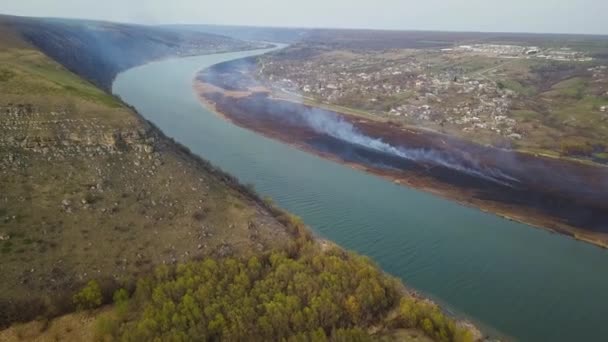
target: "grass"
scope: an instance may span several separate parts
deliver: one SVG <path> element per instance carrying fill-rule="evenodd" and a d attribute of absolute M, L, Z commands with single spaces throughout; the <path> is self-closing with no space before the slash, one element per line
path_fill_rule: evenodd
<path fill-rule="evenodd" d="M 534 86 L 525 85 L 514 79 L 506 79 L 498 81 L 505 87 L 505 88 L 511 90 L 520 95 L 525 96 L 533 96 L 537 91 Z"/>
<path fill-rule="evenodd" d="M 225 253 L 243 255 L 283 246 L 291 240 L 283 225 L 222 175 L 178 148 L 116 99 L 78 77 L 26 44 L 13 46 L 4 35 L 0 41 L 0 110 L 11 104 L 33 105 L 35 111 L 16 119 L 0 114 L 0 142 L 26 138 L 25 146 L 0 144 L 0 235 L 10 235 L 10 240 L 0 241 L 0 260 L 3 270 L 0 286 L 0 325 L 44 315 L 53 316 L 71 309 L 71 296 L 80 285 L 90 279 L 99 279 L 105 290 L 132 283 L 136 277 L 158 264 L 171 263 Z M 116 146 L 113 153 L 103 152 L 118 132 L 134 140 L 123 147 Z M 148 153 L 138 147 L 143 144 L 154 145 L 155 153 Z M 10 153 L 16 159 L 10 164 L 5 157 Z M 35 146 L 40 143 L 49 150 L 45 153 Z M 205 216 L 194 216 L 195 212 L 204 212 Z"/>
<path fill-rule="evenodd" d="M 0 69 L 0 82 L 6 82 L 10 80 L 16 76 L 16 73 L 9 69 L 4 67 L 3 67 L 1 68 Z"/>
<path fill-rule="evenodd" d="M 553 91 L 544 94 L 545 96 L 566 97 L 578 100 L 583 99 L 584 95 L 587 88 L 587 84 L 586 80 L 581 77 L 576 77 L 559 82 L 552 86 Z"/>
<path fill-rule="evenodd" d="M 519 120 L 523 122 L 531 122 L 537 120 L 541 114 L 537 112 L 530 110 L 513 110 L 515 111 L 511 111 L 511 115 L 518 120 Z"/>
<path fill-rule="evenodd" d="M 551 91 L 542 94 L 542 98 L 550 102 L 551 106 L 550 116 L 554 121 L 556 125 L 564 125 L 570 127 L 575 130 L 577 134 L 591 138 L 600 137 L 603 139 L 608 138 L 608 125 L 605 119 L 605 115 L 598 110 L 602 105 L 608 105 L 608 98 L 591 95 L 591 86 L 585 80 L 578 78 L 574 78 L 556 84 Z"/>
<path fill-rule="evenodd" d="M 0 72 L 0 81 L 10 83 L 5 86 L 15 88 L 21 92 L 35 92 L 39 94 L 64 95 L 68 95 L 94 102 L 107 106 L 115 108 L 121 106 L 120 102 L 113 97 L 73 74 L 38 51 L 25 49 L 8 49 L 0 53 L 0 61 L 5 72 Z M 17 80 L 14 76 L 19 76 Z"/>
<path fill-rule="evenodd" d="M 30 341 L 46 342 L 65 341 L 96 341 L 96 323 L 114 315 L 114 310 L 110 307 L 104 307 L 91 313 L 83 312 L 66 315 L 50 321 L 44 320 L 39 320 L 14 326 L 8 329 L 0 331 L 0 340 L 7 342 Z"/>
<path fill-rule="evenodd" d="M 7 254 L 12 252 L 13 246 L 13 242 L 9 240 L 7 241 L 3 241 L 1 244 L 1 250 L 2 254 Z"/>
<path fill-rule="evenodd" d="M 473 56 L 469 58 L 464 58 L 460 60 L 453 64 L 450 64 L 450 66 L 456 66 L 462 68 L 465 73 L 470 73 L 481 72 L 487 69 L 496 67 L 501 61 L 475 56 Z"/>
<path fill-rule="evenodd" d="M 608 152 L 604 152 L 600 153 L 597 153 L 593 154 L 593 157 L 600 160 L 604 162 L 608 162 Z"/>
<path fill-rule="evenodd" d="M 396 329 L 387 333 L 377 336 L 375 340 L 379 342 L 388 341 L 416 342 L 432 342 L 433 340 L 424 334 L 416 330 L 412 329 Z"/>

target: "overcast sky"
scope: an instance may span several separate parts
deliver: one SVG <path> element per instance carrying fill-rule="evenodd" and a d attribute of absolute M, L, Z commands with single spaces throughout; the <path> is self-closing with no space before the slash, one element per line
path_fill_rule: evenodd
<path fill-rule="evenodd" d="M 43 16 L 100 19 L 151 24 L 185 23 L 254 25 L 260 26 L 333 27 L 395 29 L 490 31 L 608 34 L 608 0 L 312 0 L 91 0 L 0 0 L 0 13 L 34 16 Z"/>

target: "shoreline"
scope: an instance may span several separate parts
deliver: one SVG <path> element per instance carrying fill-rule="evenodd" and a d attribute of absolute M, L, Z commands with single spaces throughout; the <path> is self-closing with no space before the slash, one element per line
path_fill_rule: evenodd
<path fill-rule="evenodd" d="M 151 121 L 147 119 L 133 106 L 119 98 L 117 99 L 132 112 L 138 120 L 156 134 L 168 149 L 162 153 L 170 153 L 181 158 L 189 159 L 198 167 L 214 176 L 224 185 L 233 189 L 253 202 L 258 208 L 266 211 L 277 220 L 280 215 L 291 213 L 273 203 L 269 203 L 259 194 L 242 183 L 236 177 L 211 163 L 202 157 L 190 151 L 188 147 L 168 136 L 157 126 Z M 377 266 L 380 271 L 387 277 L 397 279 L 401 293 L 422 301 L 430 303 L 441 308 L 444 313 L 455 320 L 456 324 L 472 332 L 477 341 L 487 341 L 489 337 L 493 341 L 508 341 L 505 334 L 498 331 L 492 327 L 476 321 L 472 318 L 456 311 L 453 307 L 449 313 L 442 309 L 447 306 L 443 302 L 425 293 L 407 286 L 402 280 L 389 273 Z M 306 229 L 315 243 L 323 250 L 336 247 L 349 253 L 349 250 L 328 239 L 321 237 L 306 225 Z M 208 107 L 218 116 L 231 122 L 233 122 L 214 108 Z M 289 235 L 293 237 L 298 233 L 289 231 Z"/>
<path fill-rule="evenodd" d="M 456 138 L 468 141 L 483 147 L 494 148 L 509 152 L 514 152 L 524 154 L 533 157 L 541 157 L 564 162 L 578 163 L 582 165 L 597 167 L 602 167 L 608 169 L 608 164 L 600 163 L 588 159 L 566 156 L 562 156 L 545 152 L 536 151 L 529 149 L 508 149 L 500 147 L 495 147 L 489 144 L 474 141 L 463 137 L 453 136 L 441 131 L 431 128 L 414 126 L 410 124 L 402 124 L 398 126 L 405 130 L 410 130 L 425 133 L 429 133 L 448 138 Z M 359 119 L 372 121 L 384 124 L 390 124 L 390 118 L 376 117 L 370 114 L 362 112 L 358 112 L 351 108 L 335 105 L 324 104 L 308 97 L 301 97 L 306 101 L 300 102 L 295 95 L 291 95 L 283 91 L 277 92 L 273 92 L 271 96 L 273 99 L 291 102 L 296 104 L 305 103 L 313 107 L 335 112 L 345 116 L 353 117 Z"/>
<path fill-rule="evenodd" d="M 399 282 L 403 293 L 423 301 L 429 302 L 439 307 L 450 316 L 456 319 L 459 324 L 467 329 L 471 330 L 479 338 L 476 340 L 480 340 L 486 341 L 488 337 L 497 342 L 510 340 L 506 335 L 489 326 L 476 321 L 472 318 L 457 312 L 457 310 L 447 307 L 451 310 L 448 314 L 443 308 L 446 308 L 446 304 L 430 295 L 408 286 L 400 279 L 396 278 Z M 358 164 L 341 162 L 338 158 L 334 158 L 329 154 L 323 155 L 315 153 L 313 149 L 307 150 L 304 145 L 293 143 L 287 143 L 269 134 L 263 132 L 253 131 L 267 138 L 280 141 L 305 152 L 345 165 L 354 169 L 370 173 L 366 168 Z M 196 89 L 195 83 L 193 89 L 202 106 L 209 110 L 220 118 L 229 122 L 239 127 L 249 130 L 250 129 L 240 124 L 217 109 L 215 105 L 205 99 L 200 95 Z M 315 232 L 308 228 L 312 235 L 312 238 L 324 249 L 333 247 L 347 250 L 331 240 L 318 236 Z M 394 278 L 395 276 L 382 270 L 385 275 Z M 382 178 L 390 180 L 387 176 Z"/>
<path fill-rule="evenodd" d="M 215 103 L 203 95 L 220 89 L 225 93 L 230 93 L 229 97 L 249 96 L 246 91 L 239 91 L 231 92 L 203 82 L 197 78 L 198 72 L 194 78 L 192 87 L 201 105 L 210 110 L 221 118 L 238 126 L 262 135 L 270 139 L 276 140 L 296 148 L 300 150 L 363 172 L 378 176 L 395 184 L 431 194 L 445 199 L 466 207 L 477 209 L 485 213 L 495 215 L 508 220 L 531 226 L 550 233 L 564 235 L 576 240 L 604 249 L 608 249 L 608 235 L 575 227 L 562 222 L 556 218 L 536 212 L 530 209 L 506 204 L 481 200 L 468 196 L 472 194 L 465 189 L 455 186 L 430 182 L 422 177 L 405 177 L 394 172 L 382 170 L 357 163 L 347 161 L 331 153 L 325 153 L 314 149 L 294 139 L 287 139 L 284 135 L 270 129 L 262 129 L 239 121 L 218 109 Z"/>

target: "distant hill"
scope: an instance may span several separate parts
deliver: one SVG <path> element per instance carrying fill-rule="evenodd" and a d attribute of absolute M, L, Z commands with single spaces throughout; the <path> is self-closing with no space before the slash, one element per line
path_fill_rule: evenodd
<path fill-rule="evenodd" d="M 202 32 L 227 36 L 242 40 L 253 41 L 263 41 L 283 43 L 293 43 L 305 39 L 312 30 L 313 29 L 301 28 L 289 28 L 267 27 L 237 26 L 207 25 L 167 25 L 166 28 L 189 30 L 197 32 Z"/>
<path fill-rule="evenodd" d="M 103 89 L 108 91 L 116 74 L 133 66 L 169 56 L 182 56 L 242 50 L 257 48 L 261 45 L 215 34 L 168 28 L 114 23 L 98 21 L 58 19 L 38 19 L 4 16 L 3 21 L 8 24 L 26 40 L 54 59 L 59 61 L 70 70 L 86 78 Z"/>
<path fill-rule="evenodd" d="M 575 47 L 582 45 L 588 47 L 605 40 L 607 36 L 591 35 L 546 34 L 530 33 L 473 32 L 437 31 L 393 30 L 349 29 L 319 28 L 296 28 L 208 25 L 170 25 L 165 27 L 206 33 L 217 34 L 250 41 L 265 41 L 287 43 L 291 44 L 303 42 L 326 46 L 332 48 L 361 50 L 359 49 L 374 50 L 415 48 L 442 48 L 462 43 L 477 43 L 490 42 L 502 44 L 509 44 L 514 42 L 532 45 L 551 45 L 557 42 Z M 602 50 L 597 52 L 595 57 L 601 57 L 606 53 Z"/>

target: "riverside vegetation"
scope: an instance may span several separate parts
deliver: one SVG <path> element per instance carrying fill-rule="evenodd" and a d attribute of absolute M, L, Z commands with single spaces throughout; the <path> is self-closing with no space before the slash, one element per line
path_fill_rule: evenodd
<path fill-rule="evenodd" d="M 363 257 L 348 253 L 336 247 L 322 247 L 305 233 L 289 251 L 276 251 L 247 259 L 230 258 L 218 260 L 208 259 L 171 268 L 164 266 L 157 268 L 154 275 L 139 280 L 131 302 L 118 301 L 124 306 L 115 316 L 99 322 L 97 333 L 100 338 L 110 337 L 128 341 L 247 340 L 330 341 L 360 341 L 388 338 L 387 332 L 406 329 L 419 329 L 436 341 L 473 341 L 473 333 L 465 327 L 458 326 L 431 303 L 404 293 L 400 282 L 381 273 L 376 266 Z M 414 331 L 406 331 L 410 339 L 417 339 L 420 334 Z"/>
<path fill-rule="evenodd" d="M 0 22 L 0 189 L 0 272 L 0 325 L 12 327 L 0 332 L 0 340 L 176 340 L 250 340 L 253 336 L 262 340 L 357 340 L 378 339 L 467 341 L 481 338 L 475 329 L 443 314 L 437 306 L 407 291 L 400 282 L 384 274 L 369 260 L 316 240 L 301 221 L 259 198 L 253 191 L 169 139 L 124 104 L 67 70 L 61 63 L 46 56 L 54 53 L 38 50 L 31 25 L 25 40 L 16 19 L 1 17 Z M 52 35 L 46 45 L 69 49 L 70 39 Z M 90 310 L 114 301 L 115 305 L 91 311 L 91 315 L 72 314 L 52 319 L 78 309 Z M 226 48 L 241 49 L 244 43 L 226 39 Z M 73 54 L 68 63 L 73 67 L 83 55 Z M 41 19 L 34 27 L 43 30 L 47 22 Z M 199 39 L 199 53 L 209 52 Z M 71 30 L 79 30 L 78 24 L 70 23 Z M 166 56 L 179 53 L 168 49 Z"/>

